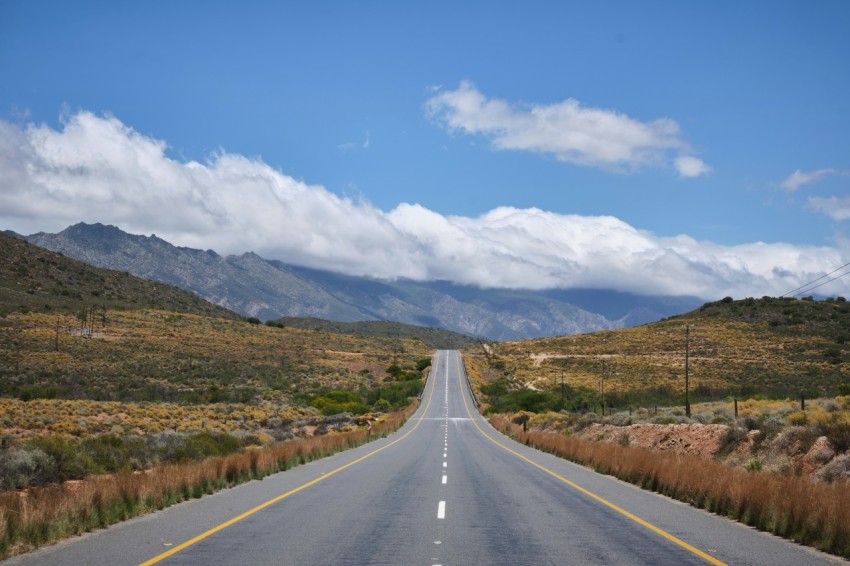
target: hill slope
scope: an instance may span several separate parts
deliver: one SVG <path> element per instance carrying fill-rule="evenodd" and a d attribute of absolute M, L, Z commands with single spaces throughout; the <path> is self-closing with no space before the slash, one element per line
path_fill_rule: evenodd
<path fill-rule="evenodd" d="M 130 235 L 113 226 L 78 224 L 56 234 L 41 233 L 26 237 L 30 242 L 98 266 L 129 272 L 142 277 L 165 282 L 192 291 L 216 304 L 265 320 L 287 316 L 320 318 L 344 322 L 386 320 L 421 326 L 441 327 L 455 332 L 497 340 L 507 340 L 587 332 L 642 323 L 687 311 L 702 302 L 694 298 L 643 297 L 607 291 L 535 291 L 482 289 L 445 282 L 383 281 L 288 265 L 278 261 L 266 260 L 253 253 L 223 257 L 214 252 L 176 247 L 155 236 Z"/>
<path fill-rule="evenodd" d="M 429 328 L 387 321 L 336 322 L 313 318 L 284 317 L 275 321 L 269 321 L 269 325 L 278 325 L 289 328 L 296 328 L 350 335 L 360 337 L 373 337 L 420 338 L 427 347 L 435 349 L 459 349 L 476 342 L 475 338 L 437 328 Z"/>
<path fill-rule="evenodd" d="M 480 348 L 469 348 L 467 360 L 480 383 L 491 383 L 502 377 L 513 390 L 528 388 L 559 395 L 562 378 L 569 392 L 583 387 L 598 392 L 603 378 L 607 406 L 652 406 L 653 402 L 675 404 L 683 402 L 686 338 L 689 351 L 689 375 L 691 400 L 723 398 L 728 395 L 806 396 L 833 395 L 849 387 L 843 367 L 850 359 L 850 304 L 841 298 L 821 301 L 771 298 L 734 301 L 730 299 L 707 304 L 687 314 L 643 326 L 576 336 L 540 339 L 492 345 L 486 353 Z"/>
<path fill-rule="evenodd" d="M 108 308 L 151 308 L 235 319 L 241 318 L 237 313 L 213 304 L 189 292 L 173 286 L 143 279 L 122 272 L 98 268 L 44 249 L 4 233 L 0 233 L 0 311 L 26 311 L 30 310 L 49 311 L 55 309 L 78 312 L 85 307 L 95 305 Z"/>

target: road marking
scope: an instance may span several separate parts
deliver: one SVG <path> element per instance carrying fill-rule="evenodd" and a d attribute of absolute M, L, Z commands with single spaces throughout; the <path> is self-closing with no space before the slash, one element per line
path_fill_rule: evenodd
<path fill-rule="evenodd" d="M 395 440 L 325 474 L 271 499 L 198 535 L 183 543 L 140 564 L 139 566 L 151 566 L 181 551 L 246 518 L 307 488 L 317 484 L 334 475 L 365 460 L 378 453 L 402 441 L 412 434 L 421 424 L 422 419 L 416 419 L 411 429 Z M 436 385 L 432 385 L 423 413 L 427 413 L 434 395 Z"/>
<path fill-rule="evenodd" d="M 446 507 L 445 501 L 440 501 L 438 505 L 437 518 L 440 519 L 444 519 L 445 517 L 445 505 Z"/>
<path fill-rule="evenodd" d="M 457 376 L 458 382 L 461 387 L 461 395 L 465 409 L 476 429 L 486 438 L 501 448 L 536 468 L 598 502 L 617 512 L 675 544 L 716 566 L 727 566 L 725 563 L 691 545 L 675 536 L 583 487 L 537 463 L 496 440 L 484 431 L 473 416 L 464 394 L 461 379 L 460 356 L 456 356 L 455 361 L 457 369 Z"/>
<path fill-rule="evenodd" d="M 443 465 L 444 468 L 447 467 L 447 461 L 446 463 L 444 460 Z"/>
<path fill-rule="evenodd" d="M 447 484 L 447 477 L 448 476 L 444 475 L 442 477 L 442 484 L 445 485 Z"/>

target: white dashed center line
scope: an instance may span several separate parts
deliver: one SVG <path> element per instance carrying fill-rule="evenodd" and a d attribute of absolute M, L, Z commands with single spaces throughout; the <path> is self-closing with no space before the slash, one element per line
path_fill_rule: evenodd
<path fill-rule="evenodd" d="M 437 517 L 439 519 L 444 519 L 445 517 L 445 501 L 440 501 L 438 506 Z"/>

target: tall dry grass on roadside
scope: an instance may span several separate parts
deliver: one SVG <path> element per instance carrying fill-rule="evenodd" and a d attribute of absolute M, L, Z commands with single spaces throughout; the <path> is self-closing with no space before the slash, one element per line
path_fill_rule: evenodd
<path fill-rule="evenodd" d="M 199 461 L 159 466 L 143 472 L 125 472 L 109 476 L 95 477 L 82 481 L 18 491 L 0 492 L 0 559 L 78 534 L 100 528 L 180 502 L 278 472 L 385 436 L 402 426 L 417 407 L 415 402 L 402 411 L 389 414 L 385 420 L 374 425 L 370 435 L 364 430 L 291 440 L 266 447 L 247 450 L 241 453 Z"/>
<path fill-rule="evenodd" d="M 767 532 L 850 559 L 850 490 L 844 481 L 831 484 L 817 483 L 807 478 L 792 476 L 777 476 L 735 469 L 716 462 L 680 455 L 655 452 L 647 449 L 586 441 L 556 433 L 526 432 L 503 417 L 492 417 L 490 421 L 496 428 L 526 444 L 592 468 L 601 473 L 607 474 L 718 514 L 726 516 Z"/>

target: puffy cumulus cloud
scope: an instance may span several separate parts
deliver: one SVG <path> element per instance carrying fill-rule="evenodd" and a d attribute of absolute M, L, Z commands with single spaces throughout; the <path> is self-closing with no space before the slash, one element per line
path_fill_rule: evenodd
<path fill-rule="evenodd" d="M 848 261 L 839 249 L 758 243 L 726 247 L 684 236 L 665 238 L 635 228 L 617 218 L 557 214 L 537 209 L 496 208 L 476 218 L 442 215 L 415 204 L 403 204 L 387 212 L 292 178 L 256 159 L 219 151 L 204 162 L 174 160 L 166 155 L 167 143 L 140 134 L 113 117 L 80 112 L 65 119 L 60 129 L 32 124 L 23 127 L 0 121 L 0 227 L 27 233 L 59 230 L 78 221 L 112 223 L 131 233 L 154 233 L 175 244 L 234 254 L 252 250 L 268 258 L 352 274 L 386 278 L 439 279 L 488 287 L 525 288 L 604 288 L 651 294 L 692 294 L 707 298 L 780 294 L 816 278 Z M 846 293 L 841 280 L 829 292 Z"/>
<path fill-rule="evenodd" d="M 551 105 L 512 105 L 503 100 L 486 98 L 471 82 L 463 81 L 457 90 L 438 92 L 426 102 L 426 110 L 431 117 L 451 131 L 482 135 L 491 139 L 494 148 L 502 150 L 524 150 L 551 154 L 561 161 L 622 171 L 629 171 L 643 166 L 669 164 L 673 155 L 673 164 L 682 177 L 693 177 L 710 172 L 710 167 L 698 158 L 688 154 L 688 146 L 681 138 L 680 128 L 676 122 L 665 117 L 646 123 L 612 110 L 588 107 L 573 98 Z"/>
<path fill-rule="evenodd" d="M 675 163 L 676 168 L 681 177 L 696 177 L 711 172 L 712 168 L 698 158 L 690 155 L 683 155 L 676 158 Z"/>

